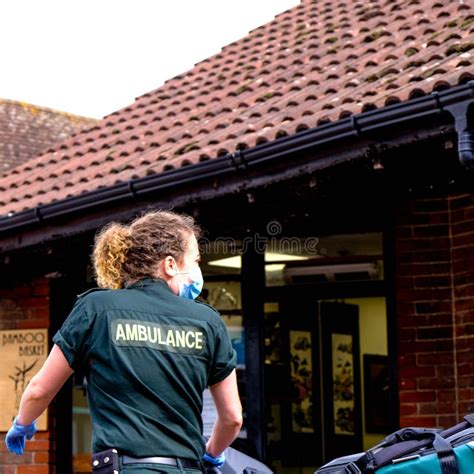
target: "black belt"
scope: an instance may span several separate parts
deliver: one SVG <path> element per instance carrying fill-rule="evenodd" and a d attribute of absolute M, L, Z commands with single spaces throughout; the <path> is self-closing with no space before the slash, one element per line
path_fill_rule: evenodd
<path fill-rule="evenodd" d="M 125 455 L 121 455 L 122 463 L 124 465 L 139 463 L 146 463 L 161 464 L 170 465 L 175 467 L 179 467 L 178 461 L 176 458 L 168 457 L 164 457 L 154 456 L 150 457 L 136 458 Z M 187 468 L 202 470 L 202 464 L 200 461 L 185 459 L 180 458 L 179 461 L 182 467 Z"/>

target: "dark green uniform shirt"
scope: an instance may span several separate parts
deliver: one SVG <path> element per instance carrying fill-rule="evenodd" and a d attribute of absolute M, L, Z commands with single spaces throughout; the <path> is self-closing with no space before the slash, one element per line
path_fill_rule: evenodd
<path fill-rule="evenodd" d="M 202 434 L 202 393 L 205 388 L 226 378 L 236 366 L 236 354 L 232 347 L 226 328 L 217 311 L 208 305 L 174 295 L 165 280 L 145 278 L 125 289 L 117 290 L 89 291 L 79 296 L 69 316 L 52 340 L 61 348 L 71 368 L 85 371 L 88 383 L 87 391 L 93 425 L 93 451 L 98 452 L 115 446 L 120 452 L 134 457 L 169 456 L 200 460 L 206 450 Z"/>

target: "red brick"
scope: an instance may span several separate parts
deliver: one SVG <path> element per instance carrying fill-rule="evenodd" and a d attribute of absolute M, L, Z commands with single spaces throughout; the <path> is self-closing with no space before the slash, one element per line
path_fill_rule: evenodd
<path fill-rule="evenodd" d="M 446 339 L 442 340 L 435 340 L 433 341 L 434 347 L 434 349 L 436 353 L 440 352 L 449 351 L 453 350 L 454 346 L 453 340 L 451 339 Z M 421 342 L 420 340 L 419 343 Z"/>
<path fill-rule="evenodd" d="M 24 297 L 28 297 L 32 296 L 33 292 L 31 286 L 15 286 L 15 287 L 11 289 L 11 291 L 9 295 L 9 297 L 14 298 Z"/>
<path fill-rule="evenodd" d="M 400 275 L 397 279 L 397 287 L 401 289 L 407 288 L 408 289 L 412 289 L 414 286 L 414 277 L 410 276 L 406 276 L 400 277 Z M 399 301 L 398 304 L 400 303 Z"/>
<path fill-rule="evenodd" d="M 41 307 L 49 307 L 49 297 L 41 296 L 37 296 L 39 297 L 23 298 L 18 299 L 18 305 L 23 308 L 36 307 L 36 308 Z"/>
<path fill-rule="evenodd" d="M 436 425 L 438 427 L 447 428 L 453 426 L 459 422 L 460 420 L 454 414 L 450 415 L 449 414 L 445 414 L 443 415 L 437 416 L 437 420 Z"/>
<path fill-rule="evenodd" d="M 452 250 L 452 254 L 451 259 L 455 261 L 460 260 L 465 260 L 474 257 L 474 250 L 471 245 L 468 247 L 461 247 L 453 249 Z"/>
<path fill-rule="evenodd" d="M 436 365 L 435 370 L 436 368 L 436 375 L 439 377 L 454 376 L 454 366 L 452 363 L 449 365 Z"/>
<path fill-rule="evenodd" d="M 29 320 L 19 321 L 16 325 L 18 330 L 19 329 L 41 329 L 45 328 L 45 329 L 49 328 L 50 323 L 49 320 L 43 319 L 27 319 Z"/>
<path fill-rule="evenodd" d="M 28 463 L 33 463 L 33 453 L 25 451 L 23 455 L 21 456 L 16 455 L 9 452 L 4 452 L 0 453 L 0 464 L 15 465 L 23 464 Z"/>
<path fill-rule="evenodd" d="M 34 308 L 33 307 L 31 311 L 33 319 L 48 319 L 49 321 L 50 315 L 50 306 L 49 305 L 47 306 L 43 306 Z"/>
<path fill-rule="evenodd" d="M 445 353 L 439 353 L 417 354 L 416 357 L 417 365 L 422 366 L 426 365 L 430 366 L 434 366 L 443 363 L 441 364 L 453 365 L 453 357 L 454 357 L 452 352 L 447 352 Z"/>
<path fill-rule="evenodd" d="M 459 292 L 455 292 L 454 295 L 456 299 L 456 303 L 457 311 L 455 312 L 469 312 L 474 313 L 474 286 L 468 285 L 464 285 L 457 288 L 461 291 Z M 461 294 L 460 292 L 463 292 L 467 290 L 471 294 Z"/>
<path fill-rule="evenodd" d="M 397 310 L 399 314 L 408 315 L 416 314 L 415 313 L 415 306 L 413 303 L 409 302 L 398 302 L 397 305 Z"/>
<path fill-rule="evenodd" d="M 416 302 L 445 301 L 443 300 L 451 301 L 451 289 L 439 290 L 434 290 L 430 288 L 409 288 L 405 289 L 399 289 L 397 292 L 397 296 L 401 301 L 408 302 Z"/>
<path fill-rule="evenodd" d="M 42 465 L 28 465 L 18 466 L 17 470 L 17 474 L 49 474 L 49 467 L 46 463 Z"/>
<path fill-rule="evenodd" d="M 416 380 L 409 378 L 403 378 L 399 379 L 399 386 L 400 391 L 405 390 L 412 390 L 417 389 L 417 387 Z"/>
<path fill-rule="evenodd" d="M 38 452 L 34 453 L 34 463 L 39 464 L 45 463 L 46 465 L 49 461 L 49 459 L 50 457 L 48 452 Z"/>
<path fill-rule="evenodd" d="M 26 445 L 26 449 L 29 451 L 47 451 L 49 448 L 49 441 L 45 439 L 38 439 L 38 435 L 36 433 L 35 435 L 35 439 L 31 441 L 27 441 Z"/>
<path fill-rule="evenodd" d="M 3 465 L 0 464 L 0 474 L 16 474 L 16 468 L 15 466 Z"/>
<path fill-rule="evenodd" d="M 454 390 L 439 390 L 441 391 L 437 391 L 437 396 L 438 400 L 443 401 L 455 400 L 456 398 L 456 394 Z"/>
<path fill-rule="evenodd" d="M 450 207 L 450 209 L 456 209 L 468 207 L 472 202 L 472 195 L 470 194 L 457 194 L 459 195 L 451 196 L 449 201 Z"/>
<path fill-rule="evenodd" d="M 422 390 L 425 389 L 434 389 L 432 390 L 447 388 L 455 388 L 455 381 L 453 377 L 444 376 L 446 377 L 441 377 L 429 378 L 421 377 L 417 379 L 417 388 Z"/>
<path fill-rule="evenodd" d="M 416 404 L 401 404 L 400 407 L 400 414 L 401 416 L 414 415 L 418 413 Z"/>
<path fill-rule="evenodd" d="M 415 341 L 411 342 L 400 342 L 398 347 L 401 353 L 427 353 L 425 352 L 431 353 L 435 351 L 436 349 L 435 341 Z"/>
<path fill-rule="evenodd" d="M 398 322 L 400 330 L 407 328 L 416 328 L 422 326 L 428 326 L 429 322 L 428 317 L 424 315 L 418 315 L 412 314 L 414 315 L 404 315 L 398 317 Z"/>
<path fill-rule="evenodd" d="M 33 295 L 36 296 L 49 296 L 50 293 L 49 282 L 48 280 L 43 281 L 45 282 L 36 283 L 33 288 Z"/>
<path fill-rule="evenodd" d="M 470 350 L 466 350 L 468 351 L 458 351 L 457 356 L 457 362 L 460 363 L 474 361 L 474 351 Z"/>
<path fill-rule="evenodd" d="M 436 399 L 436 393 L 433 391 L 404 391 L 399 394 L 400 399 L 400 403 L 406 403 L 413 402 L 411 403 L 424 402 L 434 402 Z"/>
<path fill-rule="evenodd" d="M 416 361 L 415 355 L 411 354 L 410 355 L 404 354 L 405 355 L 400 355 L 398 358 L 398 366 L 401 367 L 410 367 L 414 365 L 415 365 Z"/>
<path fill-rule="evenodd" d="M 413 234 L 415 238 L 420 237 L 441 237 L 449 235 L 449 225 L 427 225 L 425 226 L 415 226 L 413 230 Z"/>
<path fill-rule="evenodd" d="M 435 376 L 435 368 L 433 367 L 407 367 L 403 368 L 399 368 L 399 375 L 404 378 L 414 377 L 427 376 Z"/>
<path fill-rule="evenodd" d="M 421 340 L 442 339 L 452 339 L 453 333 L 452 327 L 446 326 L 448 327 L 438 327 L 418 328 L 416 332 L 417 332 L 417 339 Z"/>
<path fill-rule="evenodd" d="M 453 248 L 457 248 L 461 247 L 470 246 L 474 240 L 474 232 L 469 232 L 471 233 L 465 233 L 461 235 L 456 235 L 452 236 Z"/>
<path fill-rule="evenodd" d="M 474 230 L 474 220 L 467 220 L 465 221 L 457 224 L 453 224 L 452 229 L 453 227 L 453 233 L 457 234 L 458 235 L 468 233 L 472 233 Z"/>
<path fill-rule="evenodd" d="M 470 400 L 474 400 L 474 388 L 465 388 L 460 390 L 459 391 L 459 398 L 462 400 L 466 400 L 466 399 Z"/>
<path fill-rule="evenodd" d="M 436 423 L 437 421 L 435 416 L 413 416 L 411 417 L 401 417 L 400 422 L 400 427 L 416 427 L 414 426 L 423 427 L 436 427 Z"/>
<path fill-rule="evenodd" d="M 444 403 L 445 404 L 437 403 L 420 403 L 418 406 L 418 413 L 422 415 L 436 415 L 440 412 L 445 413 L 453 413 L 456 411 L 454 402 Z"/>
<path fill-rule="evenodd" d="M 426 277 L 415 277 L 415 286 L 419 288 L 427 288 L 425 287 L 434 288 L 443 288 L 450 287 L 451 283 L 451 280 L 449 276 L 430 276 Z"/>
<path fill-rule="evenodd" d="M 429 302 L 417 302 L 415 305 L 415 309 L 417 314 L 423 314 L 444 313 L 452 311 L 452 306 L 451 301 L 431 301 Z"/>
<path fill-rule="evenodd" d="M 472 413 L 474 409 L 474 401 L 470 400 L 472 401 L 465 402 L 463 401 L 458 404 L 458 409 L 459 413 L 463 414 Z"/>
<path fill-rule="evenodd" d="M 463 337 L 459 337 L 457 340 L 456 344 L 456 348 L 458 352 L 464 352 L 462 351 L 471 349 L 472 351 L 473 343 L 473 337 L 469 335 L 470 336 Z"/>
<path fill-rule="evenodd" d="M 468 388 L 474 386 L 474 376 L 459 376 L 458 379 L 458 386 L 461 388 Z"/>
<path fill-rule="evenodd" d="M 416 334 L 416 330 L 413 328 L 403 328 L 405 329 L 400 329 L 398 334 L 400 341 L 411 341 L 415 340 Z"/>
<path fill-rule="evenodd" d="M 421 250 L 416 253 L 416 261 L 421 262 L 451 262 L 451 253 L 449 249 L 442 250 L 438 249 L 432 250 Z"/>
<path fill-rule="evenodd" d="M 447 325 L 451 326 L 453 322 L 453 317 L 451 313 L 439 313 L 437 314 L 430 314 L 426 316 L 427 325 L 430 326 L 447 326 Z"/>

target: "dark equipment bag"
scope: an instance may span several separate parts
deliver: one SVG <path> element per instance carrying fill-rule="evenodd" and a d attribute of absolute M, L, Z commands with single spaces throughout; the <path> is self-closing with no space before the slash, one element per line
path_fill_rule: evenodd
<path fill-rule="evenodd" d="M 386 437 L 382 442 L 365 452 L 339 458 L 334 460 L 318 469 L 315 474 L 428 474 L 474 474 L 474 415 L 470 414 L 464 417 L 464 421 L 452 427 L 445 430 L 422 428 L 404 428 Z"/>

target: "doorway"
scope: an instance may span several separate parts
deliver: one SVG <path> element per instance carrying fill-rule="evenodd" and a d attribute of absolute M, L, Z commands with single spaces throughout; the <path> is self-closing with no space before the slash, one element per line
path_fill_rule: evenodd
<path fill-rule="evenodd" d="M 389 430 L 379 429 L 380 433 L 367 433 L 365 424 L 363 358 L 369 350 L 372 356 L 387 357 L 387 338 L 385 300 L 382 287 L 377 283 L 355 291 L 357 285 L 353 285 L 351 292 L 343 285 L 337 288 L 332 284 L 330 292 L 319 285 L 301 285 L 267 288 L 265 311 L 265 392 L 267 423 L 267 460 L 278 473 L 314 472 L 314 468 L 337 457 L 361 451 L 381 439 Z M 367 344 L 367 340 L 375 338 L 380 342 L 379 346 Z M 350 299 L 341 296 L 345 292 Z"/>

